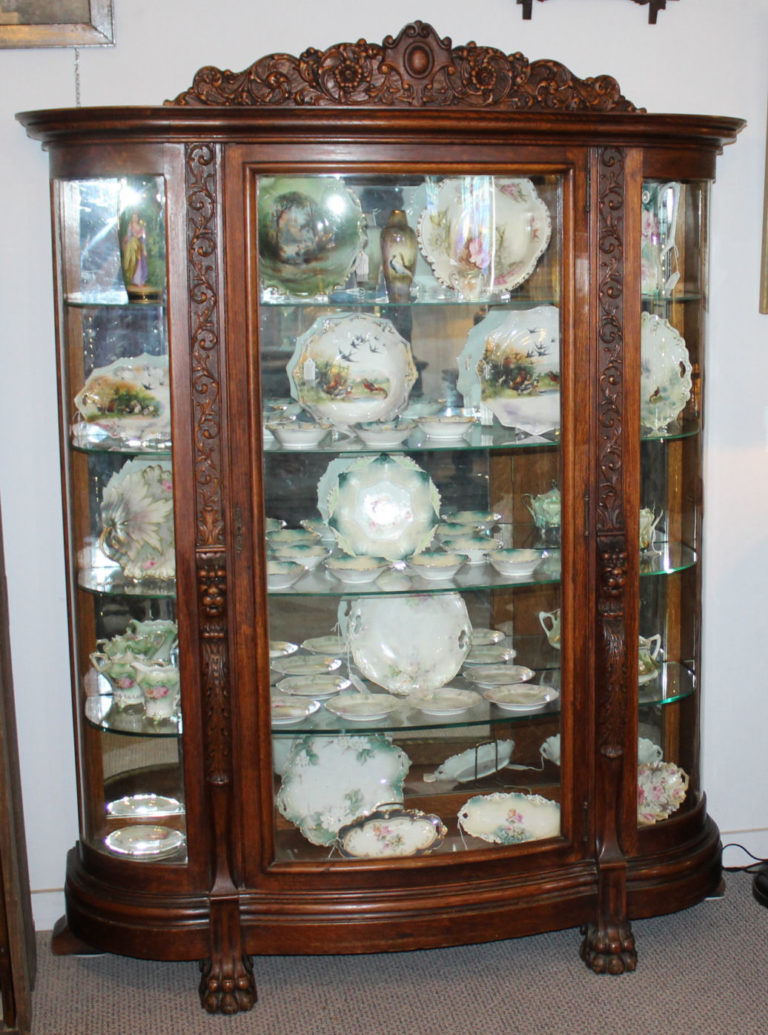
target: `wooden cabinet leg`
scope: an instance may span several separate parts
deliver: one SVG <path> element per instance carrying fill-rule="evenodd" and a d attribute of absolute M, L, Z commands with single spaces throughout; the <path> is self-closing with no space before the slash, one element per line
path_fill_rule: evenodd
<path fill-rule="evenodd" d="M 67 919 L 64 915 L 56 921 L 51 938 L 51 950 L 54 955 L 78 955 L 82 956 L 91 955 L 104 955 L 103 950 L 95 949 L 72 932 L 68 925 Z"/>
<path fill-rule="evenodd" d="M 233 1014 L 250 1010 L 257 1000 L 252 961 L 248 955 L 241 955 L 208 959 L 200 963 L 202 975 L 199 988 L 202 1006 L 210 1013 Z"/>
<path fill-rule="evenodd" d="M 637 956 L 634 937 L 629 922 L 602 925 L 590 924 L 583 926 L 580 932 L 584 935 L 580 952 L 582 958 L 590 969 L 596 973 L 607 973 L 615 975 L 636 970 Z"/>

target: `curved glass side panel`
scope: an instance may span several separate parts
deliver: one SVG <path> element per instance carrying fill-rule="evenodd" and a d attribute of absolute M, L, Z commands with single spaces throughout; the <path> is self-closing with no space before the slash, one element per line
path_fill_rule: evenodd
<path fill-rule="evenodd" d="M 61 398 L 65 461 L 75 715 L 78 739 L 82 838 L 91 848 L 132 861 L 181 861 L 186 857 L 178 634 L 176 604 L 171 405 L 166 298 L 165 184 L 161 175 L 57 181 L 62 383 Z"/>
<path fill-rule="evenodd" d="M 498 851 L 501 847 L 560 835 L 560 718 L 563 691 L 560 678 L 560 383 L 563 178 L 559 175 L 369 176 L 254 177 L 258 223 L 258 342 L 263 414 L 267 584 L 269 607 L 276 860 L 362 858 L 473 850 Z"/>
<path fill-rule="evenodd" d="M 698 608 L 700 581 L 701 531 L 702 369 L 705 331 L 706 237 L 708 186 L 702 183 L 646 181 L 643 186 L 642 284 L 641 469 L 641 543 L 639 678 L 638 824 L 646 828 L 693 807 L 699 799 L 698 717 L 700 684 L 700 616 Z"/>

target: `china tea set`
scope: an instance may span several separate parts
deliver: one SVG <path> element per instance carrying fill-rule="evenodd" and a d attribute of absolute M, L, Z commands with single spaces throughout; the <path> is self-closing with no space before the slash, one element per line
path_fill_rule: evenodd
<path fill-rule="evenodd" d="M 105 678 L 111 689 L 114 706 L 119 709 L 143 709 L 147 718 L 155 722 L 173 718 L 177 712 L 180 696 L 180 676 L 178 666 L 178 640 L 176 622 L 161 620 L 140 621 L 133 619 L 128 624 L 125 633 L 97 641 L 98 650 L 90 655 L 91 663 L 99 674 Z"/>

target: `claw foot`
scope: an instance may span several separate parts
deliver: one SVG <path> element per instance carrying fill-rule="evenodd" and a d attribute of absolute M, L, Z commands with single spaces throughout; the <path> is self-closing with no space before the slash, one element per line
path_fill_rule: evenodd
<path fill-rule="evenodd" d="M 584 936 L 580 952 L 582 958 L 590 969 L 596 973 L 607 973 L 616 975 L 636 970 L 637 958 L 634 938 L 629 924 L 625 923 L 603 928 L 593 924 L 586 925 L 581 929 Z"/>
<path fill-rule="evenodd" d="M 200 963 L 202 975 L 199 988 L 202 1005 L 207 1012 L 229 1015 L 250 1010 L 255 1003 L 257 998 L 253 972 L 253 965 L 249 956 L 244 956 L 227 960 L 205 960 Z"/>

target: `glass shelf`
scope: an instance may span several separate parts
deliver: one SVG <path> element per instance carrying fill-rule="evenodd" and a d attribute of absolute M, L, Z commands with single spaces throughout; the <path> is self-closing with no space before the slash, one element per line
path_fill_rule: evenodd
<path fill-rule="evenodd" d="M 497 308 L 510 309 L 526 309 L 534 306 L 559 305 L 559 299 L 553 296 L 541 297 L 526 295 L 495 296 L 487 298 L 461 298 L 448 289 L 442 289 L 436 280 L 428 290 L 414 295 L 410 300 L 393 302 L 384 295 L 357 289 L 339 290 L 327 295 L 302 297 L 273 294 L 266 291 L 262 294 L 261 304 L 268 307 L 289 308 L 337 308 L 342 307 L 346 310 L 357 310 L 414 309 L 437 306 L 482 309 Z"/>
<path fill-rule="evenodd" d="M 81 568 L 78 572 L 78 587 L 90 593 L 117 596 L 138 596 L 148 598 L 176 598 L 176 580 L 143 579 L 139 582 L 125 577 L 119 567 L 114 568 L 102 567 Z"/>
<path fill-rule="evenodd" d="M 395 569 L 385 572 L 375 581 L 356 583 L 342 582 L 321 567 L 306 574 L 289 588 L 269 591 L 270 597 L 285 596 L 367 596 L 414 592 L 422 594 L 450 593 L 494 589 L 512 589 L 526 586 L 558 583 L 560 579 L 560 564 L 559 551 L 544 552 L 543 559 L 532 577 L 516 578 L 501 575 L 488 563 L 467 565 L 451 579 L 430 580 Z"/>
<path fill-rule="evenodd" d="M 697 679 L 689 664 L 677 662 L 664 662 L 659 677 L 646 684 L 640 685 L 638 699 L 640 708 L 648 705 L 661 706 L 666 706 L 695 694 L 697 687 Z"/>
<path fill-rule="evenodd" d="M 264 446 L 265 453 L 297 454 L 301 453 L 338 454 L 350 453 L 356 455 L 368 454 L 449 451 L 503 450 L 532 448 L 546 446 L 555 447 L 559 445 L 559 433 L 555 430 L 542 435 L 531 435 L 519 429 L 510 427 L 476 425 L 460 438 L 443 440 L 431 438 L 419 430 L 415 430 L 404 443 L 392 448 L 377 447 L 364 444 L 357 436 L 340 432 L 332 432 L 324 443 L 308 448 L 286 448 L 280 445 L 269 435 Z M 411 419 L 405 413 L 402 419 Z"/>
<path fill-rule="evenodd" d="M 670 574 L 693 567 L 697 562 L 698 556 L 695 550 L 683 543 L 665 541 L 654 544 L 653 550 L 642 551 L 640 559 L 640 576 L 663 574 Z"/>
<path fill-rule="evenodd" d="M 113 291 L 102 291 L 95 293 L 76 292 L 65 296 L 64 305 L 74 308 L 99 309 L 110 308 L 108 309 L 139 310 L 148 311 L 153 308 L 157 310 L 159 314 L 164 312 L 165 307 L 164 303 L 154 299 L 146 301 L 129 301 L 126 292 L 119 290 Z"/>
<path fill-rule="evenodd" d="M 72 427 L 71 442 L 72 447 L 76 452 L 91 453 L 102 453 L 119 454 L 129 456 L 139 456 L 146 458 L 171 459 L 172 451 L 170 439 L 165 443 L 152 443 L 144 445 L 137 441 L 122 441 L 109 436 L 107 432 L 95 425 L 77 426 L 78 430 Z"/>
<path fill-rule="evenodd" d="M 182 732 L 181 716 L 156 721 L 149 719 L 137 708 L 120 709 L 115 705 L 111 694 L 88 696 L 85 705 L 85 718 L 91 726 L 103 730 L 124 735 L 142 737 L 179 737 Z"/>

